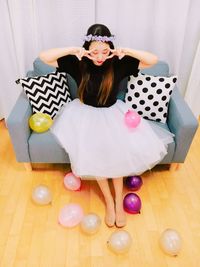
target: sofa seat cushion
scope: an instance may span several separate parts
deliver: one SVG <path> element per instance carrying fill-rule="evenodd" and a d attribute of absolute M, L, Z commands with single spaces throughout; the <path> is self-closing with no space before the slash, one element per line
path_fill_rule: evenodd
<path fill-rule="evenodd" d="M 69 163 L 69 157 L 61 146 L 59 145 L 54 137 L 50 131 L 49 131 L 42 133 L 38 133 L 32 132 L 29 139 L 29 153 L 31 161 L 32 162 L 44 163 L 42 162 L 50 163 Z"/>
<path fill-rule="evenodd" d="M 64 150 L 58 143 L 55 138 L 50 131 L 46 131 L 48 132 L 37 134 L 39 133 L 32 132 L 32 133 L 29 139 L 29 151 L 31 162 L 36 162 L 40 163 L 44 162 L 51 163 L 70 163 L 69 157 L 68 155 Z M 168 153 L 165 157 L 160 163 L 163 164 L 171 163 L 172 161 L 175 149 L 175 143 L 173 142 L 168 145 Z M 167 124 L 165 124 L 153 121 L 149 121 L 150 125 L 154 128 L 156 124 L 165 129 L 169 131 Z"/>

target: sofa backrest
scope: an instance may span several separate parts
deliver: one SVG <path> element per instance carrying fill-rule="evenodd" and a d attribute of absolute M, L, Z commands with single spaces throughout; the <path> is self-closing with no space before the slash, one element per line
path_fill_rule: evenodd
<path fill-rule="evenodd" d="M 168 76 L 169 74 L 169 68 L 168 64 L 164 61 L 158 61 L 158 63 L 153 66 L 154 67 L 148 68 L 141 70 L 142 73 L 151 75 L 160 76 Z M 47 74 L 56 70 L 56 68 L 48 65 L 43 62 L 38 58 L 36 58 L 33 63 L 33 74 L 34 72 L 35 76 L 39 76 Z"/>
<path fill-rule="evenodd" d="M 33 63 L 33 69 L 35 74 L 39 76 L 47 74 L 55 71 L 56 69 L 56 68 L 46 64 L 44 62 L 39 59 L 41 58 L 36 58 Z"/>
<path fill-rule="evenodd" d="M 33 63 L 33 70 L 31 70 L 27 72 L 27 76 L 41 76 L 55 71 L 56 69 L 57 68 L 48 65 L 41 61 L 40 58 L 36 58 Z M 142 69 L 141 70 L 142 73 L 157 76 L 168 76 L 169 74 L 169 68 L 168 64 L 164 61 L 158 61 L 158 63 L 154 65 L 154 66 L 150 68 Z M 67 75 L 69 87 L 72 99 L 76 98 L 77 96 L 77 87 L 76 83 L 73 78 L 69 75 Z M 120 87 L 120 91 L 118 97 L 119 99 L 124 100 L 124 97 L 126 89 L 127 82 L 127 78 L 123 79 L 125 80 L 122 80 L 119 86 Z"/>
<path fill-rule="evenodd" d="M 150 68 L 142 69 L 141 70 L 142 73 L 154 76 L 167 76 L 165 77 L 169 76 L 169 68 L 168 64 L 164 61 L 158 61 L 158 63 L 151 67 Z"/>

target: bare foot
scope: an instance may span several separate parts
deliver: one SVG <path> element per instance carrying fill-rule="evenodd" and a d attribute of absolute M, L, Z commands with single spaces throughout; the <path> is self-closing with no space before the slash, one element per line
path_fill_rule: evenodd
<path fill-rule="evenodd" d="M 111 203 L 107 204 L 106 205 L 106 211 L 105 218 L 105 222 L 108 227 L 113 227 L 115 224 L 115 214 L 114 203 L 110 204 Z"/>
<path fill-rule="evenodd" d="M 123 206 L 123 200 L 121 199 L 122 200 L 117 200 L 115 201 L 116 217 L 116 226 L 119 227 L 124 227 L 126 224 L 126 216 Z"/>

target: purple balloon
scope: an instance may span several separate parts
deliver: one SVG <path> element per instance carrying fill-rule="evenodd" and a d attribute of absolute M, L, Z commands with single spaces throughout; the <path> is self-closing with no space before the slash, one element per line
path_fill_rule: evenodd
<path fill-rule="evenodd" d="M 141 201 L 138 195 L 134 193 L 128 193 L 124 198 L 123 202 L 124 210 L 128 212 L 129 213 L 133 214 L 140 213 L 141 207 Z"/>
<path fill-rule="evenodd" d="M 143 183 L 142 178 L 139 176 L 130 176 L 126 178 L 125 183 L 128 189 L 132 190 L 130 191 L 135 191 L 139 190 Z"/>

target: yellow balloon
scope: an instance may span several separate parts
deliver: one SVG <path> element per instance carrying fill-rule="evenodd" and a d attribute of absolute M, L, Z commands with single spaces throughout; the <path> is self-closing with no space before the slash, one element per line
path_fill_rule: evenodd
<path fill-rule="evenodd" d="M 50 128 L 53 123 L 53 121 L 50 115 L 42 113 L 34 113 L 29 119 L 29 125 L 32 130 L 38 133 L 41 133 L 46 131 Z"/>

